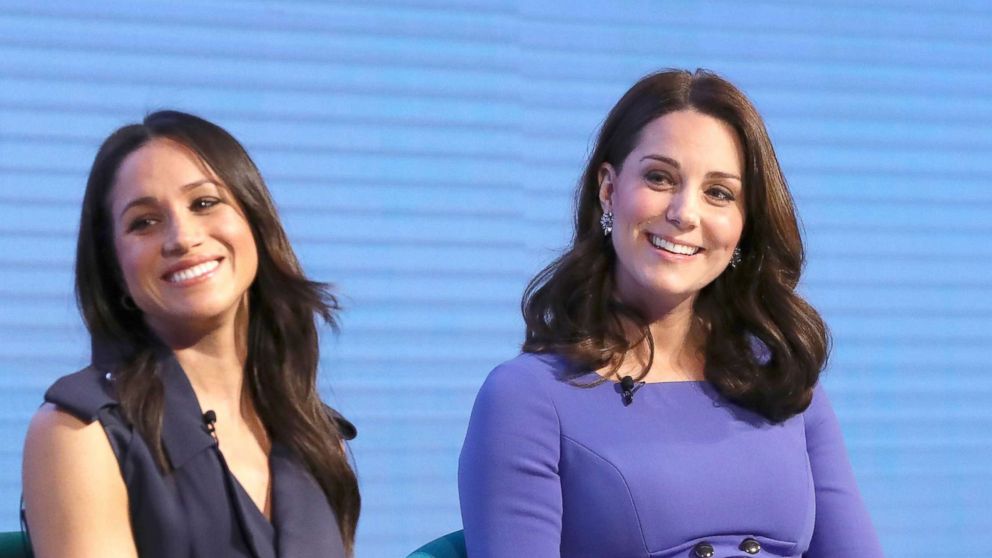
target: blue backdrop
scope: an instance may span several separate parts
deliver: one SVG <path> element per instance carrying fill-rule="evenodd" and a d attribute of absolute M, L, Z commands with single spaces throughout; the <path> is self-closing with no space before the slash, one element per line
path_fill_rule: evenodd
<path fill-rule="evenodd" d="M 196 112 L 228 128 L 245 143 L 264 173 L 307 270 L 315 278 L 336 283 L 347 307 L 340 337 L 325 336 L 322 385 L 327 398 L 360 426 L 353 448 L 365 501 L 357 548 L 359 558 L 402 556 L 425 540 L 459 527 L 455 465 L 474 394 L 490 367 L 514 355 L 523 337 L 518 298 L 527 280 L 563 246 L 569 235 L 571 194 L 597 126 L 613 102 L 640 75 L 662 67 L 710 67 L 735 81 L 753 98 L 766 119 L 804 220 L 810 263 L 801 289 L 823 313 L 834 333 L 835 348 L 826 382 L 841 419 L 862 490 L 889 556 L 929 558 L 986 552 L 983 536 L 992 530 L 992 418 L 987 350 L 992 340 L 992 222 L 992 132 L 992 6 L 986 0 L 835 0 L 806 4 L 782 0 L 558 2 L 443 0 L 169 2 L 0 1 L 0 529 L 16 529 L 22 435 L 49 382 L 86 364 L 89 344 L 73 304 L 71 269 L 79 206 L 87 169 L 100 141 L 114 128 L 166 106 Z"/>

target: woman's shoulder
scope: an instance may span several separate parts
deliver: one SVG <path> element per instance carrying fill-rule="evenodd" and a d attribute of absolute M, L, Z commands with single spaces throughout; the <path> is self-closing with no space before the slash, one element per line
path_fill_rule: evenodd
<path fill-rule="evenodd" d="M 497 407 L 513 409 L 515 413 L 523 413 L 527 409 L 554 407 L 559 391 L 569 384 L 565 381 L 570 374 L 571 366 L 566 358 L 556 354 L 529 353 L 525 352 L 496 366 L 488 375 L 480 388 L 476 401 L 476 407 L 493 408 Z"/>
<path fill-rule="evenodd" d="M 114 406 L 118 404 L 113 386 L 108 372 L 94 366 L 89 366 L 81 370 L 64 376 L 55 381 L 45 394 L 43 399 L 60 410 L 68 413 L 80 420 L 87 423 L 95 420 L 102 409 Z"/>
<path fill-rule="evenodd" d="M 502 389 L 516 389 L 533 390 L 536 385 L 540 385 L 542 390 L 565 379 L 571 368 L 569 361 L 563 356 L 551 353 L 537 353 L 523 352 L 517 356 L 498 365 L 490 372 L 485 382 L 485 386 L 493 385 Z"/>
<path fill-rule="evenodd" d="M 87 555 L 97 555 L 97 546 L 107 548 L 110 538 L 120 542 L 124 548 L 131 547 L 127 494 L 120 468 L 110 440 L 100 422 L 83 419 L 77 414 L 49 402 L 42 405 L 31 420 L 25 440 L 22 464 L 25 514 L 36 550 L 40 547 L 49 555 L 63 555 L 64 549 L 51 551 L 67 546 Z M 87 540 L 85 549 L 77 536 L 81 533 L 95 533 L 98 529 L 104 534 L 97 541 Z"/>
<path fill-rule="evenodd" d="M 474 441 L 483 439 L 492 441 L 506 435 L 513 436 L 523 432 L 543 438 L 557 437 L 558 408 L 555 383 L 563 371 L 567 370 L 566 361 L 555 355 L 523 353 L 500 364 L 491 371 L 481 386 L 474 403 L 466 443 L 469 447 L 474 447 Z"/>
<path fill-rule="evenodd" d="M 97 419 L 103 409 L 117 404 L 105 374 L 93 367 L 88 367 L 74 373 L 61 377 L 46 391 L 43 403 L 31 419 L 25 441 L 24 455 L 25 479 L 40 479 L 57 478 L 67 482 L 84 481 L 96 483 L 119 482 L 115 458 L 104 426 Z"/>
<path fill-rule="evenodd" d="M 822 383 L 818 382 L 814 387 L 812 391 L 811 401 L 809 405 L 801 414 L 807 431 L 821 426 L 825 424 L 829 425 L 838 421 L 829 397 Z"/>

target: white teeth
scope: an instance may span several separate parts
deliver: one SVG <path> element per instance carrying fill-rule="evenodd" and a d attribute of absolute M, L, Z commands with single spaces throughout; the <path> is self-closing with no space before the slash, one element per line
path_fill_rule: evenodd
<path fill-rule="evenodd" d="M 167 281 L 175 283 L 189 280 L 201 276 L 214 270 L 219 266 L 219 260 L 211 260 L 171 274 L 166 277 Z"/>
<path fill-rule="evenodd" d="M 650 242 L 656 247 L 673 253 L 685 255 L 695 255 L 700 249 L 697 247 L 693 247 L 674 243 L 655 235 L 649 235 Z"/>

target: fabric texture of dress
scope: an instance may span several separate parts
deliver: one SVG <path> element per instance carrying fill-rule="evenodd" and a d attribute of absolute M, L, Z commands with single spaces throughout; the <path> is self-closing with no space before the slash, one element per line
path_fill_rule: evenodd
<path fill-rule="evenodd" d="M 612 381 L 588 388 L 575 386 L 598 378 L 594 373 L 566 380 L 567 361 L 559 356 L 524 354 L 497 367 L 488 377 L 476 400 L 459 464 L 459 490 L 467 549 L 472 558 L 506 557 L 687 558 L 698 557 L 880 558 L 883 553 L 855 482 L 838 423 L 824 391 L 819 386 L 807 411 L 777 425 L 727 400 L 708 382 L 653 383 L 640 386 L 631 405 L 623 405 L 620 386 Z"/>
<path fill-rule="evenodd" d="M 85 422 L 100 420 L 116 456 L 127 489 L 132 530 L 139 554 L 142 558 L 210 557 L 294 558 L 346 556 L 335 516 L 319 484 L 292 451 L 274 441 L 269 458 L 271 481 L 271 523 L 262 513 L 230 471 L 214 439 L 206 428 L 202 411 L 186 375 L 175 358 L 167 358 L 159 368 L 165 396 L 161 439 L 173 471 L 163 474 L 147 444 L 134 427 L 124 419 L 108 374 L 94 366 L 61 378 L 45 393 L 45 400 Z M 354 437 L 354 427 L 336 415 L 343 435 Z"/>

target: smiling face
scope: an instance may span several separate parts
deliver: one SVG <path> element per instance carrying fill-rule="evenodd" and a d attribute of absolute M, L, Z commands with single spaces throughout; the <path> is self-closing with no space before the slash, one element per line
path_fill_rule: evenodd
<path fill-rule="evenodd" d="M 691 110 L 679 110 L 655 119 L 641 130 L 638 143 L 618 169 L 605 162 L 600 169 L 600 202 L 604 211 L 612 210 L 614 217 L 612 243 L 617 256 L 616 283 L 620 298 L 652 316 L 663 314 L 684 303 L 691 303 L 702 289 L 724 272 L 741 237 L 745 216 L 743 174 L 743 148 L 733 128 L 716 118 Z"/>
<path fill-rule="evenodd" d="M 120 164 L 108 201 L 113 227 L 114 245 L 125 288 L 153 331 L 166 338 L 227 323 L 232 323 L 258 270 L 258 253 L 250 226 L 231 192 L 188 148 L 170 140 L 154 139 L 129 155 Z"/>

